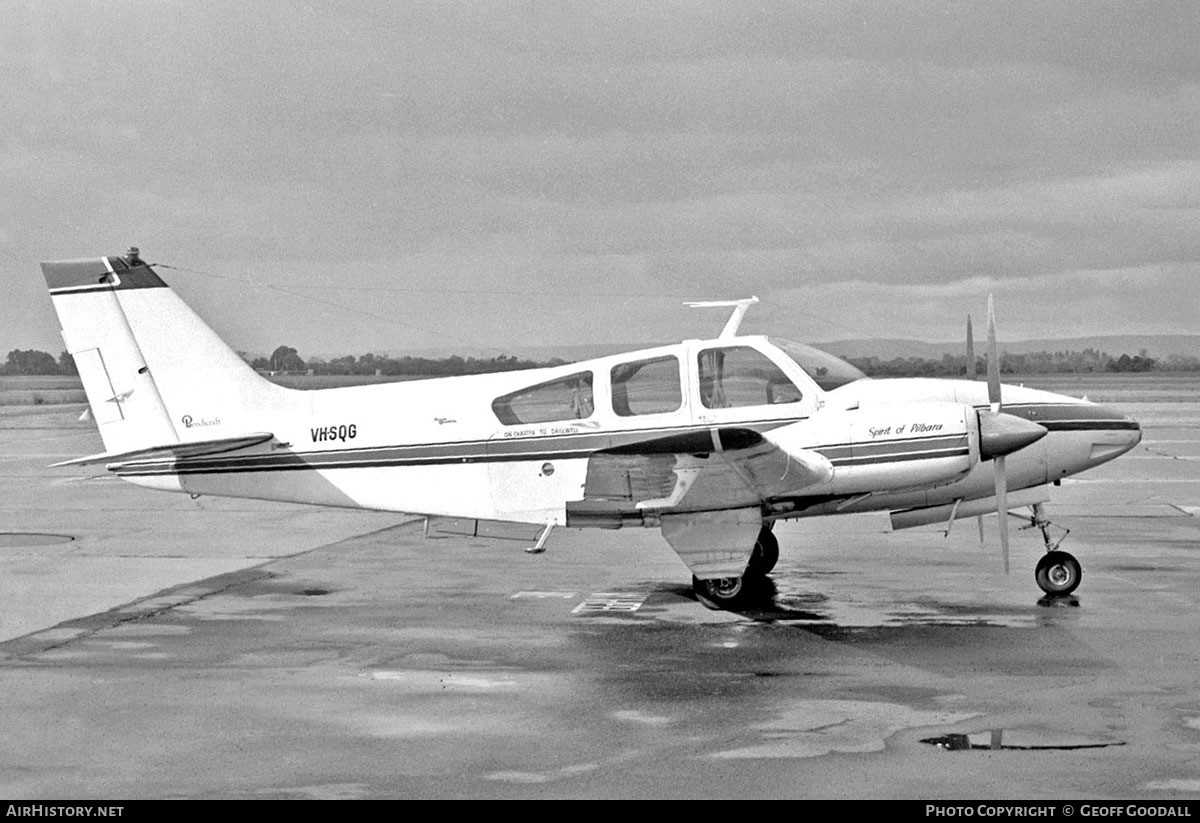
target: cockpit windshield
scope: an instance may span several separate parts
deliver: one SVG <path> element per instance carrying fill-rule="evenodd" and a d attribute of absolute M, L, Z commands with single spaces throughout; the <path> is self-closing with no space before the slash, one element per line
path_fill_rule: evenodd
<path fill-rule="evenodd" d="M 846 361 L 810 346 L 783 339 L 770 337 L 769 342 L 780 349 L 802 368 L 818 385 L 822 389 L 828 391 L 867 377 L 863 372 Z"/>

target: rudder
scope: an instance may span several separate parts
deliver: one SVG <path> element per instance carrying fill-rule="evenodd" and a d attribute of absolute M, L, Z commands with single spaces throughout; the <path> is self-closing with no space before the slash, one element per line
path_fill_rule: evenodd
<path fill-rule="evenodd" d="M 256 430 L 265 412 L 280 408 L 289 392 L 262 379 L 197 316 L 137 254 L 133 248 L 128 255 L 41 263 L 61 326 L 66 350 L 73 356 L 106 450 L 120 452 L 172 443 L 204 440 Z"/>

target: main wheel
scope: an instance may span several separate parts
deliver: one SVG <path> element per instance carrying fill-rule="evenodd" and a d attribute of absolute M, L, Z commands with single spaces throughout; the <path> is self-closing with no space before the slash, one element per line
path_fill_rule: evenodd
<path fill-rule="evenodd" d="M 743 602 L 747 595 L 747 586 L 744 577 L 731 577 L 703 580 L 693 576 L 693 588 L 697 598 L 707 607 L 718 610 L 735 608 Z"/>
<path fill-rule="evenodd" d="M 1053 551 L 1047 553 L 1038 561 L 1035 572 L 1035 578 L 1040 588 L 1049 595 L 1067 595 L 1074 591 L 1081 582 L 1082 570 L 1077 560 L 1067 552 Z"/>
<path fill-rule="evenodd" d="M 767 575 L 775 566 L 779 557 L 779 547 L 778 542 L 772 531 L 765 527 L 759 533 L 745 572 L 745 576 L 760 577 Z"/>

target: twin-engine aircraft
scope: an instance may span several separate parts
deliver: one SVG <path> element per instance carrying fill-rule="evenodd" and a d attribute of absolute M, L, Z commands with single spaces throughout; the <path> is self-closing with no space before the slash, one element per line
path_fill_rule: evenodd
<path fill-rule="evenodd" d="M 779 558 L 773 524 L 787 518 L 883 510 L 897 529 L 998 512 L 1006 567 L 1008 510 L 1030 506 L 1029 524 L 1040 528 L 1047 548 L 1036 569 L 1037 584 L 1049 595 L 1067 595 L 1080 584 L 1080 564 L 1057 546 L 1042 508 L 1052 483 L 1118 457 L 1141 440 L 1138 423 L 1103 406 L 1057 394 L 1000 384 L 990 301 L 988 380 L 868 379 L 851 365 L 815 349 L 787 341 L 737 333 L 742 317 L 755 299 L 692 305 L 732 307 L 732 315 L 718 338 L 684 342 L 550 368 L 309 391 L 284 389 L 255 374 L 131 249 L 127 255 L 41 264 L 106 452 L 55 465 L 101 464 L 130 483 L 166 491 L 424 514 L 428 532 L 511 536 L 515 530 L 543 550 L 552 527 L 656 527 L 691 572 L 697 598 L 714 609 L 748 606 Z"/>

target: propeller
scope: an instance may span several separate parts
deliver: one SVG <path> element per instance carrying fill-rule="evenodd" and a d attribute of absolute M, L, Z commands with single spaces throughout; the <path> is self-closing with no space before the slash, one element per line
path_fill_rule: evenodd
<path fill-rule="evenodd" d="M 987 311 L 987 375 L 988 397 L 993 415 L 1001 414 L 1002 404 L 999 361 L 995 329 L 995 320 L 993 296 L 989 293 Z M 1005 573 L 1010 573 L 1008 524 L 1007 519 L 1007 480 L 1004 454 L 998 454 L 994 459 L 994 479 L 1001 546 Z"/>
<path fill-rule="evenodd" d="M 978 411 L 980 459 L 994 461 L 994 490 L 999 518 L 1000 535 L 1005 573 L 1010 572 L 1007 509 L 1007 480 L 1005 456 L 1039 440 L 1047 434 L 1047 429 L 1039 424 L 1015 415 L 1003 413 L 999 359 L 995 328 L 994 298 L 989 293 L 987 323 L 987 382 L 989 409 Z M 970 318 L 968 316 L 968 375 L 974 380 L 975 371 L 973 337 Z M 978 518 L 981 544 L 983 540 L 982 516 Z"/>
<path fill-rule="evenodd" d="M 996 338 L 994 304 L 993 297 L 990 293 L 988 297 L 987 320 L 987 372 L 988 396 L 994 412 L 999 413 L 1001 404 L 1001 390 L 998 351 Z"/>
<path fill-rule="evenodd" d="M 969 313 L 967 317 L 966 340 L 966 377 L 968 380 L 975 381 L 977 377 L 977 368 L 974 344 L 972 321 L 972 317 Z M 981 545 L 985 543 L 983 515 L 977 515 L 976 520 L 978 529 L 979 539 Z"/>
<path fill-rule="evenodd" d="M 966 342 L 966 376 L 968 380 L 975 380 L 977 376 L 977 368 L 976 363 L 971 315 L 968 314 L 967 319 Z"/>

